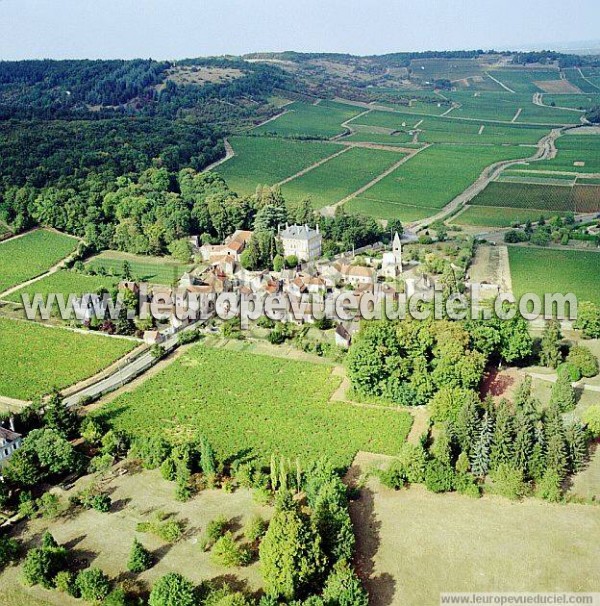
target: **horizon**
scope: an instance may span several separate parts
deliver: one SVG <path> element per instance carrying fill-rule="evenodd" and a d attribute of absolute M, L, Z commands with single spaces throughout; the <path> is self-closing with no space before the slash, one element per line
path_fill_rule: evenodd
<path fill-rule="evenodd" d="M 448 51 L 469 49 L 500 50 L 557 50 L 591 43 L 600 46 L 595 26 L 600 20 L 600 6 L 591 0 L 584 0 L 576 11 L 564 3 L 536 0 L 524 6 L 512 0 L 498 6 L 484 6 L 474 0 L 465 0 L 459 7 L 433 0 L 399 6 L 380 6 L 374 9 L 363 2 L 345 2 L 334 0 L 325 6 L 315 0 L 307 0 L 299 12 L 297 3 L 268 0 L 260 5 L 249 7 L 240 0 L 230 0 L 225 4 L 211 0 L 200 4 L 191 0 L 181 0 L 175 8 L 154 0 L 107 0 L 101 5 L 65 0 L 58 7 L 50 0 L 0 0 L 0 60 L 43 59 L 126 59 L 149 57 L 172 60 L 194 57 L 233 55 L 238 56 L 260 52 L 283 52 L 286 48 L 302 53 L 332 53 L 362 56 L 443 49 Z"/>

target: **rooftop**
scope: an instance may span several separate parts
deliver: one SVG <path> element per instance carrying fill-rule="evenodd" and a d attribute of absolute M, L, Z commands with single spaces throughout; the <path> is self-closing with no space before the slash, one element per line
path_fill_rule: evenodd
<path fill-rule="evenodd" d="M 313 237 L 319 233 L 318 229 L 313 229 L 306 225 L 290 225 L 286 224 L 286 228 L 280 231 L 279 235 L 283 238 L 291 239 L 306 240 Z"/>

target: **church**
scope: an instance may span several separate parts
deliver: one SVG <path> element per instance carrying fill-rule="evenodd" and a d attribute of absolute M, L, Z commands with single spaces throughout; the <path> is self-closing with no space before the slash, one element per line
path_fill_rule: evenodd
<path fill-rule="evenodd" d="M 389 278 L 396 279 L 402 272 L 402 246 L 400 238 L 397 232 L 396 232 L 392 242 L 392 250 L 384 253 L 382 261 L 381 274 L 384 278 Z"/>

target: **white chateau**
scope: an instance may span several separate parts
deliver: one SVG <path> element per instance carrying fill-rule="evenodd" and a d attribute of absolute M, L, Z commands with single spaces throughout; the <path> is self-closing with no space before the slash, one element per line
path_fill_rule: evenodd
<path fill-rule="evenodd" d="M 280 229 L 279 234 L 283 247 L 285 256 L 295 255 L 301 261 L 313 261 L 317 259 L 321 256 L 322 237 L 319 231 L 318 224 L 315 230 L 306 225 L 286 225 L 285 229 Z"/>
<path fill-rule="evenodd" d="M 396 231 L 392 244 L 392 251 L 385 252 L 383 255 L 381 271 L 381 275 L 387 278 L 397 278 L 402 272 L 402 247 L 400 237 Z"/>

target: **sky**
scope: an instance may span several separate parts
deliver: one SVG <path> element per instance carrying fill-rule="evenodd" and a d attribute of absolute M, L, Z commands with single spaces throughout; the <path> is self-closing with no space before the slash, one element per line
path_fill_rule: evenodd
<path fill-rule="evenodd" d="M 377 54 L 406 51 L 494 48 L 499 50 L 557 46 L 573 42 L 599 39 L 600 2 L 596 0 L 424 0 L 57 0 L 0 0 L 0 59 L 9 60 L 32 58 L 142 58 L 170 59 L 263 51 L 344 52 L 355 54 Z"/>

